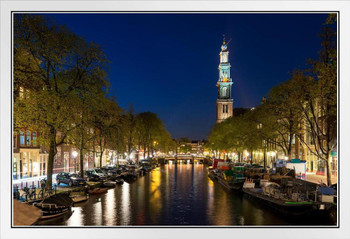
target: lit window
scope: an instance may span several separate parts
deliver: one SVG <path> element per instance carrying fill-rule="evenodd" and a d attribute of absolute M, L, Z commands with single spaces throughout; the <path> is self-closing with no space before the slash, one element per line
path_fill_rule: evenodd
<path fill-rule="evenodd" d="M 33 132 L 32 137 L 33 142 L 33 146 L 36 146 L 36 132 Z"/>
<path fill-rule="evenodd" d="M 20 145 L 25 145 L 25 139 L 24 134 L 21 130 L 20 135 Z"/>
<path fill-rule="evenodd" d="M 228 105 L 223 105 L 223 113 L 228 113 Z"/>
<path fill-rule="evenodd" d="M 26 134 L 26 145 L 30 145 L 31 143 L 31 135 L 29 131 L 27 131 Z"/>
<path fill-rule="evenodd" d="M 21 87 L 19 89 L 19 94 L 20 98 L 24 98 L 24 89 L 25 88 Z"/>

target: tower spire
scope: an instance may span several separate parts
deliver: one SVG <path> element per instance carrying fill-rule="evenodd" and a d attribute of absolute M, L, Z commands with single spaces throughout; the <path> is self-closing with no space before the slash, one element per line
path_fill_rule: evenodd
<path fill-rule="evenodd" d="M 229 52 L 227 48 L 227 45 L 230 41 L 227 44 L 226 41 L 225 34 L 223 34 L 223 43 L 221 47 L 220 57 L 219 72 L 219 78 L 217 82 L 218 92 L 218 97 L 216 103 L 216 116 L 217 123 L 219 123 L 230 117 L 232 117 L 233 113 L 233 101 L 232 96 L 231 89 L 233 82 L 230 76 L 230 69 L 231 65 L 230 65 L 228 56 Z"/>

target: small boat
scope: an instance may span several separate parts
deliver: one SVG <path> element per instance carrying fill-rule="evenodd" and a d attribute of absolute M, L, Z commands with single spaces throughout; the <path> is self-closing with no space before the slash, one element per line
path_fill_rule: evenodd
<path fill-rule="evenodd" d="M 117 176 L 115 180 L 116 184 L 123 184 L 124 182 L 123 178 L 120 176 L 118 176 L 118 178 Z"/>
<path fill-rule="evenodd" d="M 114 181 L 107 181 L 103 183 L 103 186 L 106 187 L 115 187 L 116 186 L 116 182 Z"/>
<path fill-rule="evenodd" d="M 99 194 L 107 192 L 108 189 L 106 188 L 94 188 L 96 189 L 89 190 L 89 194 Z"/>
<path fill-rule="evenodd" d="M 70 195 L 69 195 L 72 200 L 74 204 L 74 205 L 81 202 L 87 201 L 89 199 L 89 195 L 84 192 L 71 192 Z"/>
<path fill-rule="evenodd" d="M 208 177 L 212 180 L 216 180 L 216 176 L 217 177 L 214 171 L 213 170 L 209 172 Z"/>
<path fill-rule="evenodd" d="M 120 185 L 124 183 L 124 180 L 122 179 L 118 179 L 115 181 L 117 182 L 115 183 Z"/>
<path fill-rule="evenodd" d="M 58 205 L 53 203 L 34 203 L 33 205 L 38 208 L 41 209 L 42 213 L 42 215 L 40 219 L 41 220 L 49 219 L 59 217 L 66 214 L 66 213 L 71 212 L 71 208 L 70 207 Z"/>

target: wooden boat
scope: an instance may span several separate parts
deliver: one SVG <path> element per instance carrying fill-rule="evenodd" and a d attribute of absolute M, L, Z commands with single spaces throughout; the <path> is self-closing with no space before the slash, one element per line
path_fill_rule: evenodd
<path fill-rule="evenodd" d="M 124 182 L 123 178 L 120 176 L 118 176 L 115 180 L 116 184 L 123 184 Z"/>
<path fill-rule="evenodd" d="M 258 188 L 253 189 L 249 188 L 243 188 L 243 192 L 250 198 L 257 200 L 270 207 L 273 209 L 285 214 L 296 216 L 309 213 L 315 211 L 314 203 L 309 201 L 301 201 L 285 200 L 278 198 L 266 195 L 262 193 L 261 189 L 256 189 Z"/>
<path fill-rule="evenodd" d="M 114 181 L 107 181 L 103 183 L 103 186 L 106 187 L 115 187 L 116 186 L 116 182 Z"/>
<path fill-rule="evenodd" d="M 96 189 L 89 190 L 89 194 L 99 194 L 107 192 L 108 189 L 106 188 L 94 188 Z"/>
<path fill-rule="evenodd" d="M 234 181 L 230 181 L 226 180 L 220 176 L 217 176 L 217 179 L 220 184 L 224 187 L 229 190 L 236 190 L 238 191 L 242 189 L 244 182 L 244 180 Z"/>
<path fill-rule="evenodd" d="M 215 171 L 210 171 L 208 175 L 209 178 L 213 180 L 216 180 L 216 176 L 217 177 L 215 173 L 213 172 Z"/>
<path fill-rule="evenodd" d="M 59 217 L 66 214 L 66 213 L 71 212 L 71 207 L 63 206 L 52 203 L 34 203 L 33 205 L 40 209 L 41 209 L 42 213 L 40 220 L 44 220 L 54 218 Z"/>
<path fill-rule="evenodd" d="M 230 180 L 226 180 L 219 174 L 217 174 L 213 171 L 211 171 L 208 175 L 208 177 L 214 181 L 215 180 L 219 182 L 223 187 L 229 190 L 238 190 L 238 191 L 242 189 L 244 182 L 244 180 L 234 180 L 228 181 Z"/>
<path fill-rule="evenodd" d="M 71 192 L 71 194 L 69 195 L 72 200 L 75 206 L 78 203 L 86 201 L 89 199 L 89 195 L 84 192 Z"/>
<path fill-rule="evenodd" d="M 128 177 L 128 172 L 123 172 L 118 176 L 123 178 L 124 178 L 124 179 Z"/>

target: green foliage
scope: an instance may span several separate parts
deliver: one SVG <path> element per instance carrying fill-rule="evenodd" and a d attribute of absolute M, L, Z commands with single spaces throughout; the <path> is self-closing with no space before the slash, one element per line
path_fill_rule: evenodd
<path fill-rule="evenodd" d="M 216 124 L 213 128 L 208 138 L 208 144 L 209 148 L 213 150 L 218 152 L 229 151 L 234 151 L 238 153 L 242 153 L 244 149 L 246 149 L 251 152 L 252 151 L 260 148 L 262 139 L 259 131 L 257 127 L 256 113 L 254 109 L 253 111 L 247 111 L 243 114 L 239 116 L 234 116 L 226 120 L 221 123 Z"/>
<path fill-rule="evenodd" d="M 66 143 L 69 138 L 76 143 L 80 141 L 79 148 L 85 149 L 86 136 L 90 123 L 91 116 L 94 112 L 90 108 L 98 96 L 103 95 L 107 86 L 106 75 L 104 65 L 107 61 L 101 49 L 93 43 L 89 43 L 75 35 L 66 28 L 58 25 L 53 21 L 42 16 L 32 15 L 20 15 L 15 18 L 14 35 L 15 68 L 14 66 L 15 103 L 14 108 L 15 128 L 29 128 L 40 132 L 39 143 L 48 149 L 49 153 L 47 170 L 48 180 L 47 186 L 51 187 L 53 167 L 53 159 L 56 154 L 58 145 Z M 84 152 L 80 152 L 81 158 Z"/>
<path fill-rule="evenodd" d="M 322 41 L 318 59 L 308 61 L 308 68 L 305 70 L 294 70 L 289 80 L 271 89 L 263 103 L 254 110 L 228 119 L 221 123 L 215 125 L 212 129 L 207 146 L 211 149 L 217 151 L 225 151 L 229 150 L 239 152 L 243 149 L 250 151 L 258 149 L 265 149 L 265 142 L 276 144 L 286 155 L 291 156 L 293 138 L 299 139 L 310 151 L 320 159 L 325 160 L 327 167 L 327 180 L 330 185 L 330 173 L 329 160 L 331 151 L 336 148 L 337 142 L 337 41 L 336 43 L 337 29 L 336 24 L 337 20 L 335 14 L 331 14 L 326 21 L 320 34 Z M 305 134 L 308 134 L 311 141 L 306 139 Z"/>
<path fill-rule="evenodd" d="M 138 144 L 143 148 L 144 152 L 144 157 L 147 150 L 149 156 L 152 151 L 157 149 L 168 150 L 171 140 L 170 134 L 167 132 L 162 122 L 155 113 L 149 112 L 142 112 L 136 116 L 136 140 Z"/>

